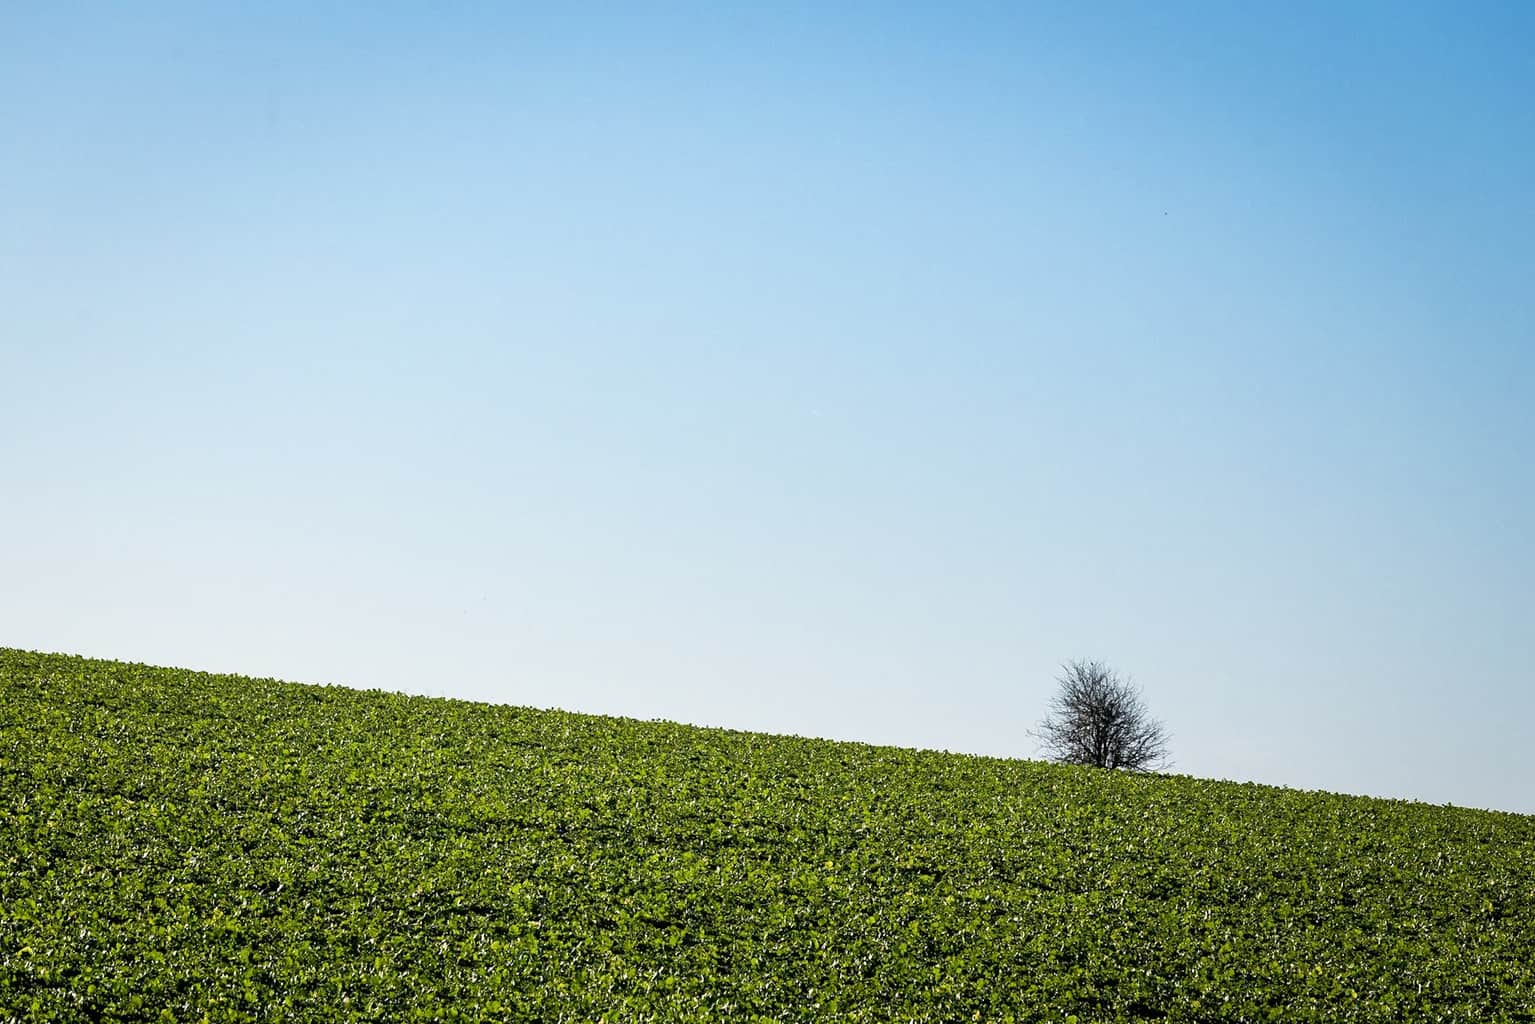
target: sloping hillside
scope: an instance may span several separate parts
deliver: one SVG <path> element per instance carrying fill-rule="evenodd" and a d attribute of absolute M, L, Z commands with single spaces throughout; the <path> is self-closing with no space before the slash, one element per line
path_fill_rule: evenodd
<path fill-rule="evenodd" d="M 84 1020 L 975 1021 L 1535 1020 L 1535 818 L 1178 778 L 1128 776 L 1053 766 L 291 684 L 0 649 L 0 1021 Z"/>

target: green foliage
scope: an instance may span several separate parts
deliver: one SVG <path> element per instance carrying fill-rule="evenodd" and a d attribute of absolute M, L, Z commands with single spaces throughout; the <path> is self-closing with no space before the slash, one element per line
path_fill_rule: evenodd
<path fill-rule="evenodd" d="M 1178 778 L 1164 778 L 281 683 L 0 649 L 0 1021 L 1134 1021 L 1535 1021 L 1535 818 Z"/>

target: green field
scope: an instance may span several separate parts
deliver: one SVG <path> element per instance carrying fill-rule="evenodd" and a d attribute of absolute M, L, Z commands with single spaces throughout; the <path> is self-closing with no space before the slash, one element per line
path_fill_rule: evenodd
<path fill-rule="evenodd" d="M 258 680 L 0 649 L 0 1021 L 486 1020 L 567 1021 L 1535 1021 L 1535 817 L 1170 777 L 1145 776 Z"/>

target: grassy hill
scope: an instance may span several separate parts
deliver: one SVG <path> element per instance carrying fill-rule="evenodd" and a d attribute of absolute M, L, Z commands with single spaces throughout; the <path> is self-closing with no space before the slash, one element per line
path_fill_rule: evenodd
<path fill-rule="evenodd" d="M 293 684 L 0 649 L 0 1021 L 507 1020 L 549 1021 L 1535 1021 L 1535 818 L 1189 779 L 1136 775 Z"/>

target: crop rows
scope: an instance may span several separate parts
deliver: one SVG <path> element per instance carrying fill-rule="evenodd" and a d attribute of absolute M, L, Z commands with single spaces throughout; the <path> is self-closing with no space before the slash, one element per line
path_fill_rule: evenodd
<path fill-rule="evenodd" d="M 257 680 L 0 649 L 0 1021 L 453 1021 L 1535 1021 L 1535 818 L 1172 777 L 1144 776 Z"/>

